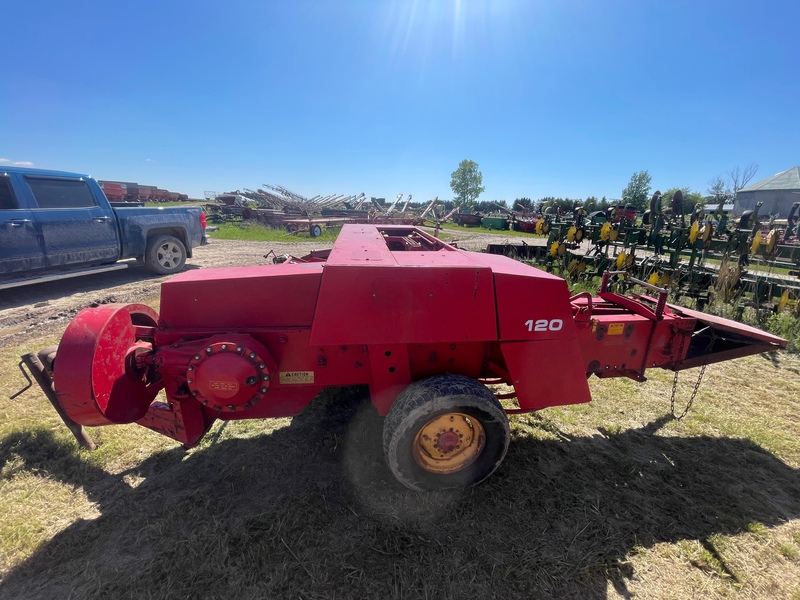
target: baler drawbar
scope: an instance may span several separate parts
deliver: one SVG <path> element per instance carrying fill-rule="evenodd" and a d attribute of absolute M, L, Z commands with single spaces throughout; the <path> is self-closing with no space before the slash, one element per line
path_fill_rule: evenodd
<path fill-rule="evenodd" d="M 327 386 L 368 385 L 372 402 L 384 421 L 384 449 L 389 467 L 400 482 L 416 491 L 473 485 L 487 478 L 503 460 L 511 438 L 506 414 L 590 401 L 587 377 L 627 377 L 644 382 L 647 368 L 679 370 L 786 347 L 783 339 L 733 321 L 667 304 L 667 291 L 636 281 L 656 296 L 625 296 L 608 290 L 610 273 L 606 273 L 597 298 L 586 292 L 571 296 L 563 279 L 506 257 L 461 250 L 411 226 L 345 225 L 331 251 L 320 251 L 272 265 L 201 270 L 183 273 L 162 283 L 160 314 L 142 304 L 109 304 L 82 310 L 68 326 L 54 355 L 39 368 L 53 379 L 36 378 L 84 445 L 82 427 L 134 422 L 175 439 L 188 448 L 196 445 L 216 421 L 294 416 Z M 513 388 L 517 406 L 505 409 L 486 383 L 504 383 Z"/>

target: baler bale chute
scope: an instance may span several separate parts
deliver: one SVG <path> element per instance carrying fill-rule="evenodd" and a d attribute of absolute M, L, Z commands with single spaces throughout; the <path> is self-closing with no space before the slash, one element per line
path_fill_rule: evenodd
<path fill-rule="evenodd" d="M 134 422 L 177 440 L 187 448 L 195 446 L 216 421 L 294 416 L 326 387 L 368 385 L 373 405 L 384 420 L 384 450 L 391 471 L 408 488 L 424 490 L 475 485 L 490 475 L 503 460 L 511 438 L 506 414 L 590 401 L 588 377 L 627 377 L 644 382 L 647 368 L 678 370 L 785 347 L 785 340 L 735 322 L 666 304 L 667 292 L 640 281 L 657 296 L 626 296 L 609 291 L 607 274 L 597 298 L 585 292 L 571 297 L 565 280 L 503 256 L 463 251 L 411 226 L 345 225 L 332 249 L 270 265 L 185 272 L 161 284 L 161 314 L 141 304 L 110 304 L 82 310 L 65 330 L 53 364 L 55 401 L 71 422 L 86 426 Z M 488 383 L 503 383 L 513 388 L 514 408 L 504 408 Z"/>

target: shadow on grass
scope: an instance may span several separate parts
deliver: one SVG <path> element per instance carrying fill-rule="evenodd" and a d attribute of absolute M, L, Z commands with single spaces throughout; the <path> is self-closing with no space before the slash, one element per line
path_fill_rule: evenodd
<path fill-rule="evenodd" d="M 24 468 L 82 488 L 99 507 L 100 518 L 74 523 L 11 572 L 0 585 L 1 598 L 330 598 L 334 597 L 437 598 L 541 597 L 605 598 L 608 582 L 628 598 L 627 581 L 633 575 L 625 557 L 637 547 L 693 538 L 708 546 L 709 535 L 743 532 L 754 521 L 770 527 L 800 516 L 800 478 L 798 472 L 751 442 L 732 439 L 663 437 L 655 434 L 667 419 L 638 430 L 579 439 L 561 435 L 559 441 L 515 440 L 501 469 L 483 485 L 466 492 L 416 494 L 399 486 L 383 464 L 380 420 L 358 392 L 337 391 L 320 397 L 288 427 L 256 438 L 224 440 L 186 455 L 178 448 L 149 457 L 134 470 L 146 480 L 135 488 L 87 463 L 77 451 L 56 443 L 48 432 L 20 435 L 0 441 L 0 464 L 21 456 Z"/>

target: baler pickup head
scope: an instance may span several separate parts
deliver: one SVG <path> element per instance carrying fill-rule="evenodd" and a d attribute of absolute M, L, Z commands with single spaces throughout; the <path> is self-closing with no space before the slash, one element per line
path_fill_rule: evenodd
<path fill-rule="evenodd" d="M 669 309 L 676 315 L 697 319 L 686 357 L 669 368 L 676 371 L 761 353 L 779 350 L 786 347 L 787 341 L 779 337 L 739 322 L 675 305 L 668 304 Z"/>

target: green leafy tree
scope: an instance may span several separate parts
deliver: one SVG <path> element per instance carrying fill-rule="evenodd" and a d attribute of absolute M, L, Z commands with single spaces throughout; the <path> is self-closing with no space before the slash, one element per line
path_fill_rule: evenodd
<path fill-rule="evenodd" d="M 590 196 L 586 198 L 583 204 L 584 209 L 587 214 L 598 210 L 597 206 L 599 202 L 597 198 L 598 197 Z"/>
<path fill-rule="evenodd" d="M 478 169 L 478 164 L 471 160 L 465 159 L 460 162 L 458 167 L 451 175 L 451 181 L 450 186 L 455 196 L 455 201 L 463 211 L 472 211 L 478 198 L 485 189 L 482 185 L 482 174 Z"/>
<path fill-rule="evenodd" d="M 629 183 L 622 191 L 622 199 L 625 204 L 632 204 L 639 210 L 646 210 L 648 204 L 650 199 L 650 192 L 652 179 L 648 171 L 644 170 L 633 174 Z"/>
<path fill-rule="evenodd" d="M 701 194 L 693 191 L 688 187 L 674 187 L 667 190 L 662 196 L 661 200 L 663 209 L 671 207 L 673 198 L 676 192 L 680 190 L 683 196 L 683 202 L 682 200 L 684 214 L 689 214 L 697 204 L 705 205 L 706 201 L 705 197 Z"/>

